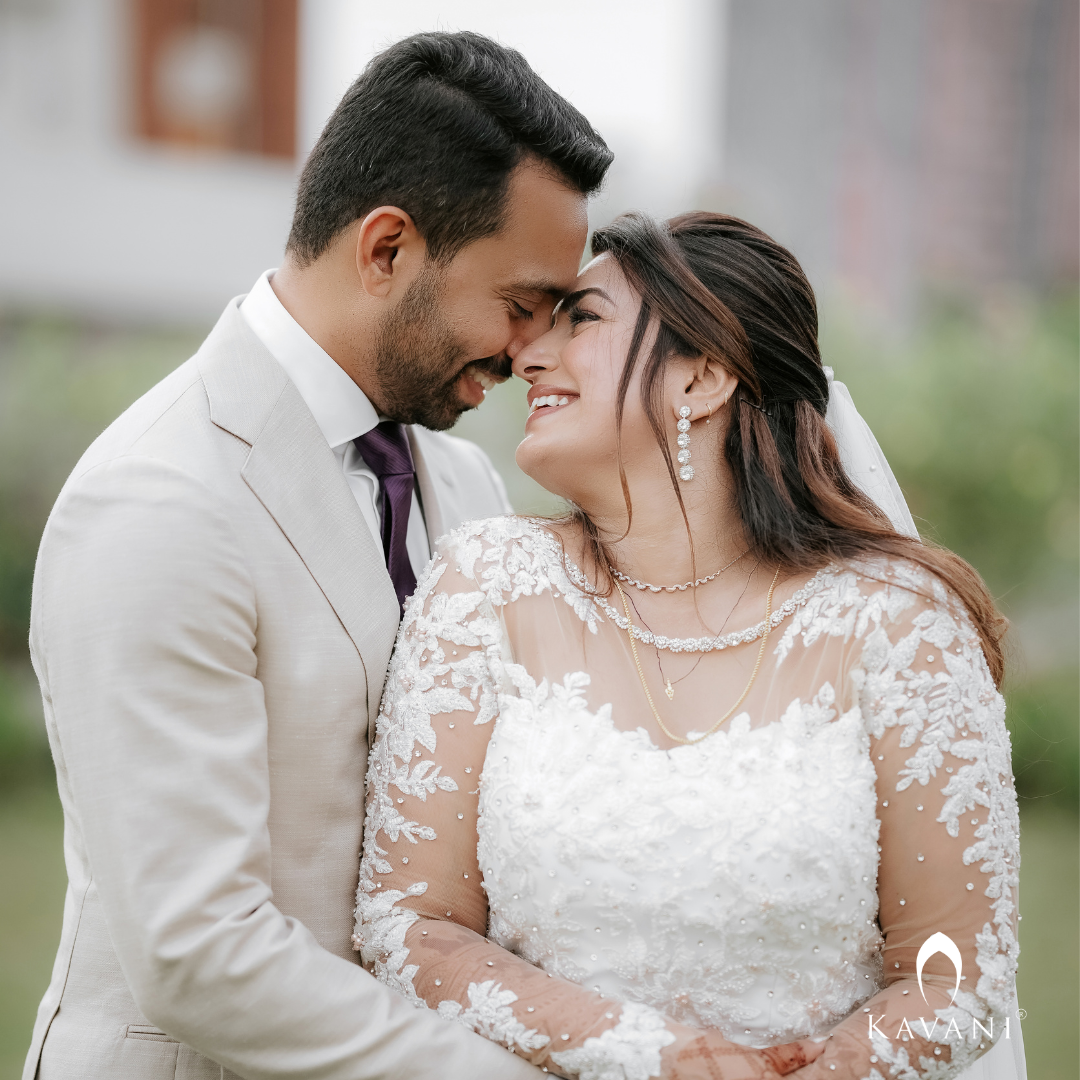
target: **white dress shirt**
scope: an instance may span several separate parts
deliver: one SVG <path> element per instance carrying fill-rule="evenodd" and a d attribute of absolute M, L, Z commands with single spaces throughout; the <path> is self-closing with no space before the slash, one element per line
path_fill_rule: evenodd
<path fill-rule="evenodd" d="M 379 507 L 379 481 L 355 447 L 353 440 L 376 427 L 380 418 L 373 405 L 361 389 L 291 316 L 274 293 L 270 283 L 274 270 L 268 270 L 261 275 L 239 308 L 250 327 L 282 367 L 296 387 L 341 466 L 345 478 L 378 546 L 382 550 L 381 517 Z M 430 559 L 430 548 L 424 520 L 414 484 L 406 541 L 410 562 L 417 579 Z"/>

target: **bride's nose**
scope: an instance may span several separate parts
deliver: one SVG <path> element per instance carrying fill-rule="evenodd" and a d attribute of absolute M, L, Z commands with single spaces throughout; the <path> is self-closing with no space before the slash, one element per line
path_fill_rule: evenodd
<path fill-rule="evenodd" d="M 514 374 L 528 382 L 534 382 L 538 376 L 551 371 L 558 367 L 559 362 L 558 351 L 558 342 L 554 329 L 544 334 L 521 350 L 513 359 L 512 368 Z"/>

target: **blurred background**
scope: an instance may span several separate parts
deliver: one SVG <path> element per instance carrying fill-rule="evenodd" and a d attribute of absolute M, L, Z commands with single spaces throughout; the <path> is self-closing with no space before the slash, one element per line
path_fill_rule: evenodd
<path fill-rule="evenodd" d="M 923 533 L 959 551 L 982 572 L 1011 622 L 1007 693 L 1023 827 L 1021 1001 L 1031 1080 L 1074 1080 L 1078 1073 L 1078 460 L 1079 17 L 1075 0 L 554 0 L 538 5 L 491 0 L 402 0 L 381 6 L 352 0 L 0 0 L 0 1080 L 17 1077 L 58 939 L 64 887 L 61 819 L 26 641 L 35 548 L 54 497 L 82 450 L 117 414 L 194 350 L 226 303 L 281 259 L 299 167 L 342 92 L 378 48 L 417 29 L 477 29 L 521 50 L 537 70 L 590 117 L 618 155 L 605 191 L 590 207 L 594 226 L 631 207 L 665 215 L 692 208 L 732 211 L 761 225 L 796 252 L 820 295 L 824 359 L 847 384 L 890 458 Z M 520 511 L 554 510 L 552 499 L 518 472 L 512 458 L 525 413 L 520 386 L 505 385 L 457 428 L 492 454 Z"/>

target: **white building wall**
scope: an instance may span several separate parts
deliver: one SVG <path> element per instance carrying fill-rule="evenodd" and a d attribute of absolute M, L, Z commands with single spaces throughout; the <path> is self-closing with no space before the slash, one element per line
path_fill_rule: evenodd
<path fill-rule="evenodd" d="M 291 216 L 295 179 L 294 167 L 252 157 L 196 154 L 137 141 L 130 135 L 128 51 L 125 0 L 7 0 L 0 12 L 0 304 L 130 318 L 205 319 L 219 312 L 230 297 L 246 290 L 261 270 L 278 262 Z"/>
<path fill-rule="evenodd" d="M 666 215 L 694 205 L 704 177 L 716 174 L 719 146 L 723 4 L 704 0 L 552 0 L 542 9 L 487 0 L 413 0 L 379 13 L 360 0 L 301 0 L 299 158 L 295 166 L 249 156 L 196 153 L 140 142 L 131 135 L 129 50 L 126 0 L 0 0 L 0 307 L 46 308 L 107 317 L 206 321 L 280 258 L 291 217 L 297 170 L 343 91 L 377 49 L 420 29 L 475 29 L 521 49 L 540 74 L 585 112 L 617 152 L 617 164 L 592 216 L 600 222 L 631 206 Z"/>

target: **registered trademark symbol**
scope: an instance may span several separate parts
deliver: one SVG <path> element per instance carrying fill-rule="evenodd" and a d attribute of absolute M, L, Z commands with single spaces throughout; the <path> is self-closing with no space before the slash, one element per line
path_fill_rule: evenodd
<path fill-rule="evenodd" d="M 1016 1015 L 1021 1020 L 1025 1020 L 1028 1014 L 1026 1009 L 1021 1008 L 1018 1009 Z"/>

